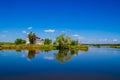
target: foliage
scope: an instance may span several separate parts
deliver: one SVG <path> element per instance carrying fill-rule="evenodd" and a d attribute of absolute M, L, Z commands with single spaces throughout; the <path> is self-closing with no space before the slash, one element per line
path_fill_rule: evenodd
<path fill-rule="evenodd" d="M 27 41 L 20 39 L 22 38 L 17 38 L 14 43 L 17 44 L 25 44 L 26 42 Z"/>
<path fill-rule="evenodd" d="M 34 43 L 36 40 L 35 35 L 36 37 L 35 33 L 31 32 L 28 34 L 29 42 L 30 40 L 30 44 L 34 44 Z"/>
<path fill-rule="evenodd" d="M 66 34 L 62 34 L 58 36 L 57 35 L 55 42 L 53 44 L 58 46 L 58 49 L 62 49 L 60 48 L 64 49 L 62 48 L 67 49 L 71 47 L 69 46 L 77 46 L 78 44 L 78 40 L 76 40 L 76 41 L 71 38 L 72 37 L 66 36 L 64 35 Z"/>
<path fill-rule="evenodd" d="M 71 45 L 74 45 L 72 46 L 77 45 L 78 45 L 78 40 L 75 41 L 74 39 L 71 43 Z"/>
<path fill-rule="evenodd" d="M 50 45 L 52 42 L 52 40 L 48 38 L 47 37 L 44 41 L 45 46 L 46 45 Z"/>
<path fill-rule="evenodd" d="M 3 42 L 0 42 L 0 46 L 4 44 Z"/>
<path fill-rule="evenodd" d="M 54 44 L 59 45 L 57 46 L 62 47 L 66 45 L 70 45 L 73 40 L 68 36 L 65 36 L 65 34 L 62 34 L 58 36 L 57 37 L 54 43 Z"/>
<path fill-rule="evenodd" d="M 0 45 L 11 45 L 15 43 L 9 42 L 0 42 Z"/>

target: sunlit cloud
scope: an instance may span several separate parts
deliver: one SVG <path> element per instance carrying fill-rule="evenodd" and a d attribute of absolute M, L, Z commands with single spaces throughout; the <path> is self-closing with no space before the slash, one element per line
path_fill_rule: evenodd
<path fill-rule="evenodd" d="M 79 34 L 75 34 L 71 36 L 77 37 L 81 36 Z"/>
<path fill-rule="evenodd" d="M 53 60 L 55 58 L 51 56 L 45 56 L 44 59 L 51 60 Z"/>
<path fill-rule="evenodd" d="M 22 32 L 23 34 L 27 34 L 27 33 L 24 29 Z"/>
<path fill-rule="evenodd" d="M 66 31 L 62 30 L 64 31 L 60 31 L 63 33 L 68 32 Z"/>
<path fill-rule="evenodd" d="M 28 27 L 28 30 L 31 30 L 32 28 L 33 27 Z"/>
<path fill-rule="evenodd" d="M 79 35 L 80 34 L 73 34 L 75 35 L 71 35 L 78 38 L 79 40 L 84 39 L 84 37 Z"/>
<path fill-rule="evenodd" d="M 103 39 L 103 41 L 108 41 L 107 37 L 106 39 Z"/>
<path fill-rule="evenodd" d="M 77 38 L 80 40 L 84 39 L 84 37 L 80 36 Z"/>
<path fill-rule="evenodd" d="M 21 57 L 23 58 L 27 55 L 24 54 L 22 54 Z"/>
<path fill-rule="evenodd" d="M 118 39 L 114 39 L 111 41 L 116 42 L 118 41 Z"/>
<path fill-rule="evenodd" d="M 97 41 L 104 42 L 105 42 L 109 40 L 110 39 L 104 38 L 106 39 L 100 39 Z"/>
<path fill-rule="evenodd" d="M 60 31 L 63 33 L 71 32 L 73 30 L 67 29 Z"/>
<path fill-rule="evenodd" d="M 51 32 L 52 33 L 56 31 L 52 29 L 47 29 L 49 30 L 44 30 L 44 32 Z"/>

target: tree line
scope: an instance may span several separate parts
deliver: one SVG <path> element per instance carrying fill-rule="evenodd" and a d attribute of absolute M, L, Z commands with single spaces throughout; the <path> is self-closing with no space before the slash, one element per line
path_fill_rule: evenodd
<path fill-rule="evenodd" d="M 78 40 L 74 40 L 70 37 L 65 35 L 66 34 L 62 34 L 58 36 L 57 36 L 55 40 L 56 41 L 51 41 L 53 40 L 49 38 L 41 39 L 44 41 L 44 45 L 51 45 L 52 44 L 60 47 L 60 48 L 64 46 L 71 45 L 78 45 Z M 35 33 L 30 32 L 28 35 L 29 40 L 30 44 L 34 44 L 35 39 L 36 41 L 36 37 Z M 13 42 L 15 43 L 8 43 L 11 44 L 16 44 L 17 45 L 22 44 L 26 44 L 26 40 L 21 39 L 23 38 L 18 38 Z M 1 41 L 0 45 L 2 45 L 6 43 L 2 43 Z"/>

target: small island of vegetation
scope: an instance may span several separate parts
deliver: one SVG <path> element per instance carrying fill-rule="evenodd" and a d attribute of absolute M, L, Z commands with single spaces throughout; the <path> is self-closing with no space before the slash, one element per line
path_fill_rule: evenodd
<path fill-rule="evenodd" d="M 5 50 L 9 49 L 24 50 L 44 50 L 42 49 L 47 50 L 58 50 L 62 49 L 77 50 L 88 50 L 88 46 L 87 45 L 83 45 L 78 42 L 78 40 L 74 40 L 70 37 L 65 35 L 66 34 L 62 34 L 56 37 L 55 41 L 51 41 L 53 40 L 48 38 L 42 39 L 41 39 L 35 35 L 35 33 L 30 32 L 28 35 L 27 40 L 24 40 L 20 38 L 17 38 L 13 43 L 11 42 L 0 42 L 0 49 L 7 49 Z"/>
<path fill-rule="evenodd" d="M 56 37 L 56 38 L 53 42 L 52 39 L 47 38 L 43 39 L 41 39 L 37 36 L 34 34 L 36 33 L 30 32 L 28 35 L 26 40 L 20 39 L 22 38 L 18 38 L 13 42 L 0 42 L 0 50 L 13 50 L 11 49 L 15 50 L 13 49 L 18 50 L 59 50 L 63 49 L 74 50 L 83 50 L 87 51 L 89 47 L 90 46 L 99 47 L 104 46 L 112 48 L 120 48 L 120 44 L 82 44 L 77 41 L 79 40 L 75 40 L 70 37 L 65 35 L 66 34 L 62 34 Z"/>

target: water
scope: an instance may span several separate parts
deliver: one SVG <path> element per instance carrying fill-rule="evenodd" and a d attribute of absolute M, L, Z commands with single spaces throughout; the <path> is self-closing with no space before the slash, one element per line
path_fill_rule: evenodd
<path fill-rule="evenodd" d="M 71 51 L 65 50 L 57 51 L 59 50 L 47 51 L 38 51 L 32 50 L 28 51 L 22 50 L 23 51 L 15 50 L 4 50 L 0 51 L 0 80 L 120 80 L 120 49 L 108 48 L 102 47 L 104 48 L 98 48 L 92 47 L 87 51 Z"/>

